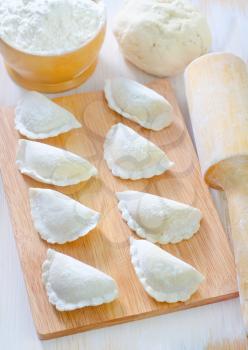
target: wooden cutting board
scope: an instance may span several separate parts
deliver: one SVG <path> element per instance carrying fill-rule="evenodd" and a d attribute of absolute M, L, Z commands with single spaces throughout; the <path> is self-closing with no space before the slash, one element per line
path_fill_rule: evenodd
<path fill-rule="evenodd" d="M 229 244 L 206 186 L 201 177 L 197 158 L 174 95 L 169 83 L 165 80 L 157 80 L 149 85 L 167 98 L 174 105 L 175 121 L 170 127 L 160 132 L 148 131 L 112 112 L 107 106 L 102 92 L 94 92 L 58 98 L 56 102 L 73 112 L 84 127 L 45 141 L 50 144 L 67 149 L 89 159 L 99 169 L 99 176 L 79 185 L 56 189 L 102 213 L 102 219 L 97 228 L 88 235 L 74 242 L 63 245 L 50 245 L 40 239 L 31 222 L 28 195 L 28 187 L 49 187 L 20 174 L 15 164 L 16 147 L 19 136 L 14 127 L 14 109 L 0 109 L 1 126 L 0 131 L 0 168 L 13 225 L 15 236 L 35 324 L 40 339 L 47 339 L 66 335 L 91 329 L 139 319 L 224 300 L 238 295 L 236 281 L 234 261 Z M 145 293 L 134 272 L 129 255 L 129 236 L 134 235 L 122 219 L 117 207 L 115 192 L 129 189 L 144 191 L 187 203 L 202 209 L 203 219 L 199 233 L 189 240 L 173 245 L 164 245 L 163 248 L 194 266 L 205 275 L 206 280 L 188 302 L 170 304 L 156 302 Z M 110 304 L 97 307 L 90 307 L 70 312 L 58 312 L 48 301 L 41 279 L 41 265 L 45 258 L 48 246 L 94 266 L 113 276 L 119 285 L 120 298 Z M 121 180 L 112 176 L 103 159 L 103 144 L 106 133 L 113 124 L 120 121 L 131 127 L 161 147 L 176 164 L 173 169 L 160 176 L 149 179 L 134 181 Z"/>

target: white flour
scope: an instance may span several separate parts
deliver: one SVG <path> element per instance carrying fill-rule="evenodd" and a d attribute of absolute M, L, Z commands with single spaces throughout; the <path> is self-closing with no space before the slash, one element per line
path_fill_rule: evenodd
<path fill-rule="evenodd" d="M 95 35 L 98 31 L 104 20 L 104 6 L 102 1 L 84 0 L 4 0 L 0 2 L 0 35 L 2 39 L 11 45 L 19 49 L 30 53 L 43 55 L 50 54 L 59 54 L 76 49 Z"/>

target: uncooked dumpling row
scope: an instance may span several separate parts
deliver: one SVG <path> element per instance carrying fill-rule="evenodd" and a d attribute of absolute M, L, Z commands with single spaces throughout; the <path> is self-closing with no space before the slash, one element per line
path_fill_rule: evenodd
<path fill-rule="evenodd" d="M 61 186 L 73 185 L 87 180 L 91 177 L 97 175 L 97 169 L 90 163 L 86 160 L 66 150 L 62 149 L 38 142 L 23 140 L 19 140 L 19 145 L 16 162 L 21 172 L 40 182 Z"/>
<path fill-rule="evenodd" d="M 73 241 L 85 235 L 95 228 L 100 218 L 100 214 L 65 195 L 59 192 L 50 189 L 30 188 L 29 192 L 31 211 L 33 222 L 36 229 L 40 234 L 43 239 L 50 243 L 57 243 L 61 244 Z"/>
<path fill-rule="evenodd" d="M 88 306 L 95 306 L 110 302 L 118 297 L 118 288 L 114 279 L 108 275 L 97 269 L 67 255 L 63 254 L 51 249 L 48 249 L 46 261 L 42 264 L 42 278 L 50 303 L 54 305 L 58 311 L 69 311 Z"/>
<path fill-rule="evenodd" d="M 61 107 L 43 95 L 37 92 L 27 92 L 17 106 L 15 113 L 15 121 L 16 129 L 23 135 L 31 139 L 41 139 L 56 136 L 76 128 L 80 128 L 81 124 L 77 120 L 72 113 Z"/>
<path fill-rule="evenodd" d="M 153 242 L 158 242 L 163 244 L 168 243 L 177 243 L 184 239 L 188 239 L 193 236 L 193 234 L 197 232 L 200 226 L 200 221 L 202 217 L 200 210 L 191 206 L 158 196 L 136 191 L 125 191 L 123 192 L 118 192 L 117 197 L 119 201 L 118 207 L 122 213 L 122 217 L 126 221 L 130 228 L 136 232 L 140 237 L 145 238 Z"/>
<path fill-rule="evenodd" d="M 104 145 L 104 157 L 109 167 L 114 175 L 124 179 L 130 179 L 135 180 L 143 178 L 149 178 L 163 173 L 174 165 L 173 164 L 161 149 L 147 139 L 141 136 L 132 129 L 119 122 L 112 127 L 107 134 Z"/>
<path fill-rule="evenodd" d="M 114 279 L 101 271 L 80 261 L 48 248 L 47 257 L 42 266 L 42 278 L 50 303 L 60 311 L 69 311 L 88 306 L 95 306 L 111 302 L 118 297 L 118 288 Z M 118 206 L 131 229 L 135 230 L 138 235 L 152 241 L 161 243 L 176 242 L 190 237 L 198 230 L 201 217 L 199 210 L 183 204 L 145 193 L 135 191 L 117 192 L 119 202 Z M 158 301 L 174 302 L 187 300 L 197 289 L 204 277 L 191 266 L 174 257 L 148 241 L 131 239 L 130 251 L 131 259 L 137 275 L 147 293 Z M 100 214 L 63 194 L 50 189 L 32 188 L 29 191 L 32 220 L 41 237 L 49 243 L 61 244 L 73 241 L 85 235 L 95 228 L 100 218 Z M 136 180 L 162 174 L 174 164 L 160 148 L 122 123 L 118 123 L 109 129 L 104 145 L 104 157 L 113 174 L 121 178 Z M 21 173 L 43 183 L 61 186 L 73 185 L 97 175 L 97 169 L 84 158 L 65 150 L 39 142 L 19 140 L 19 144 L 16 162 Z M 110 107 L 125 117 L 148 129 L 159 130 L 169 125 L 172 121 L 172 107 L 164 98 L 155 92 L 133 81 L 121 78 L 106 82 L 105 93 Z M 58 135 L 62 133 L 81 126 L 72 114 L 55 104 L 44 96 L 34 91 L 26 94 L 16 109 L 16 129 L 22 134 L 32 139 L 40 139 Z"/>
<path fill-rule="evenodd" d="M 131 238 L 130 252 L 132 261 L 136 274 L 147 293 L 156 300 L 160 302 L 166 302 L 170 303 L 188 300 L 193 293 L 197 290 L 200 284 L 204 279 L 203 275 L 190 265 L 177 258 L 163 250 L 154 244 L 145 240 L 135 240 Z"/>
<path fill-rule="evenodd" d="M 111 80 L 107 80 L 105 84 L 105 96 L 108 102 L 109 107 L 126 118 L 135 122 L 148 129 L 156 130 L 160 130 L 170 125 L 173 120 L 173 114 L 172 107 L 166 99 L 151 89 L 132 80 L 121 78 L 116 78 Z"/>

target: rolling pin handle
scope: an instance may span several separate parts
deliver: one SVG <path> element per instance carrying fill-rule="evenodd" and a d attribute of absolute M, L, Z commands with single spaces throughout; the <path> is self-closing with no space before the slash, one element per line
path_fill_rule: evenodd
<path fill-rule="evenodd" d="M 233 245 L 237 272 L 240 297 L 240 302 L 246 334 L 248 335 L 248 191 L 247 184 L 243 184 L 241 180 L 238 185 L 232 184 L 229 189 L 225 189 L 226 194 L 227 198 L 230 218 L 231 228 L 231 237 Z"/>

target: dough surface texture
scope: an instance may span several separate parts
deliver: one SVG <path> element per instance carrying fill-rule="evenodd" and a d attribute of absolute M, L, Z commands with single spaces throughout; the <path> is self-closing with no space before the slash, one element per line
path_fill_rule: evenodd
<path fill-rule="evenodd" d="M 173 109 L 169 102 L 162 96 L 153 90 L 135 81 L 123 78 L 117 78 L 110 80 L 106 80 L 105 85 L 105 96 L 108 102 L 109 107 L 124 117 L 137 123 L 145 128 L 157 131 L 169 126 L 173 120 Z"/>
<path fill-rule="evenodd" d="M 15 112 L 15 125 L 17 130 L 23 135 L 31 139 L 43 139 L 56 136 L 62 133 L 64 133 L 76 128 L 80 128 L 82 126 L 73 115 L 73 114 L 66 110 L 47 98 L 46 96 L 36 92 L 27 92 L 17 105 Z"/>
<path fill-rule="evenodd" d="M 125 2 L 117 17 L 115 25 L 114 32 L 122 52 L 126 59 L 145 72 L 161 77 L 168 76 L 172 76 L 182 72 L 187 65 L 196 58 L 208 52 L 211 45 L 211 34 L 206 20 L 204 16 L 188 2 L 183 0 L 141 0 L 131 1 Z"/>
<path fill-rule="evenodd" d="M 89 306 L 95 306 L 111 302 L 118 297 L 118 288 L 114 279 L 108 275 L 97 269 L 67 255 L 58 252 L 52 249 L 48 249 L 46 259 L 42 266 L 42 278 L 50 303 L 55 306 L 58 311 L 69 311 Z"/>
<path fill-rule="evenodd" d="M 77 184 L 81 182 L 90 179 L 90 177 L 97 175 L 97 169 L 85 159 L 75 154 L 65 150 L 39 142 L 25 140 L 21 139 L 19 142 L 16 160 L 17 165 L 21 173 L 26 175 L 40 182 L 60 186 L 65 186 Z"/>
<path fill-rule="evenodd" d="M 130 128 L 121 123 L 113 125 L 107 133 L 104 145 L 104 157 L 110 170 L 111 170 L 113 175 L 125 179 L 135 180 L 145 178 L 150 178 L 156 175 L 160 175 L 173 166 L 174 164 L 161 149 L 147 139 L 143 137 Z"/>
<path fill-rule="evenodd" d="M 195 293 L 201 283 L 204 279 L 203 275 L 190 265 L 168 253 L 154 244 L 145 240 L 136 240 L 131 238 L 130 252 L 133 265 L 137 276 L 147 293 L 157 301 L 171 303 L 181 301 L 185 301 L 189 299 L 193 293 Z"/>
<path fill-rule="evenodd" d="M 31 212 L 32 217 L 35 228 L 43 239 L 50 243 L 57 243 L 62 244 L 68 242 L 74 241 L 79 238 L 84 236 L 96 227 L 100 218 L 100 214 L 65 195 L 59 192 L 50 189 L 30 188 L 29 193 Z"/>
<path fill-rule="evenodd" d="M 125 191 L 116 193 L 118 200 L 119 200 L 118 207 L 122 214 L 122 218 L 126 221 L 129 227 L 137 233 L 137 235 L 154 243 L 158 242 L 162 244 L 173 243 L 177 243 L 185 239 L 191 238 L 200 228 L 200 221 L 202 217 L 200 210 L 191 206 L 165 198 L 147 193 L 135 191 Z"/>

